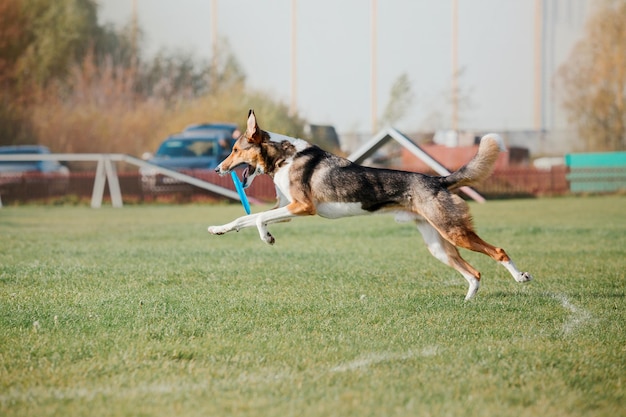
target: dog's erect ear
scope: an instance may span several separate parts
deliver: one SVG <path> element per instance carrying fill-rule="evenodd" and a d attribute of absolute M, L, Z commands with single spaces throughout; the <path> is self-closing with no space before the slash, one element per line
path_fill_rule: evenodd
<path fill-rule="evenodd" d="M 254 143 L 259 144 L 262 140 L 261 133 L 257 123 L 255 114 L 253 109 L 250 109 L 248 118 L 247 123 L 246 137 L 247 137 L 249 143 Z"/>

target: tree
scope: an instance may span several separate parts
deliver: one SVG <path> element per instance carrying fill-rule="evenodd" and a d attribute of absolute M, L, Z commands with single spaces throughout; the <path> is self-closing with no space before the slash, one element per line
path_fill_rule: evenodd
<path fill-rule="evenodd" d="M 71 64 L 80 60 L 87 51 L 92 40 L 97 32 L 97 8 L 94 0 L 56 0 L 52 2 L 45 0 L 22 0 L 22 9 L 27 21 L 27 34 L 28 44 L 20 56 L 16 64 L 21 77 L 27 78 L 44 85 L 52 79 L 65 76 Z"/>
<path fill-rule="evenodd" d="M 137 91 L 145 97 L 162 98 L 172 105 L 181 100 L 189 100 L 209 93 L 213 94 L 245 81 L 245 77 L 236 59 L 227 47 L 219 48 L 218 55 L 214 61 L 214 65 L 204 62 L 200 62 L 191 54 L 184 52 L 169 52 L 162 49 L 153 59 L 142 64 L 138 76 Z"/>
<path fill-rule="evenodd" d="M 188 124 L 202 122 L 244 121 L 249 106 L 263 109 L 264 125 L 294 136 L 302 136 L 304 121 L 296 115 L 288 116 L 287 106 L 277 101 L 269 94 L 264 94 L 245 87 L 245 76 L 236 59 L 227 47 L 221 48 L 218 55 L 211 65 L 198 61 L 190 54 L 162 52 L 151 60 L 141 60 L 140 46 L 134 43 L 130 26 L 118 31 L 111 26 L 98 26 L 96 0 L 0 0 L 0 144 L 38 143 L 49 146 L 53 152 L 122 152 L 138 155 L 153 148 L 168 134 L 181 130 Z"/>
<path fill-rule="evenodd" d="M 22 107 L 20 97 L 15 94 L 14 87 L 18 74 L 15 63 L 19 58 L 28 43 L 27 34 L 27 22 L 26 17 L 22 11 L 22 5 L 21 0 L 0 0 L 0 144 L 7 143 L 27 143 L 32 136 L 32 127 L 29 122 L 29 115 Z"/>
<path fill-rule="evenodd" d="M 15 77 L 14 63 L 20 56 L 27 44 L 26 27 L 26 18 L 22 12 L 21 8 L 21 4 L 19 0 L 0 0 L 0 84 L 5 90 L 13 77 Z"/>
<path fill-rule="evenodd" d="M 570 120 L 576 127 L 581 138 L 586 142 L 588 150 L 597 151 L 607 151 L 626 150 L 626 0 L 604 0 L 587 22 L 585 37 L 576 44 L 569 58 L 559 69 L 556 80 L 563 94 L 563 105 L 568 114 Z"/>
<path fill-rule="evenodd" d="M 390 93 L 389 100 L 381 118 L 382 124 L 392 125 L 396 123 L 406 115 L 412 104 L 413 100 L 413 95 L 409 78 L 407 74 L 403 73 L 393 83 Z"/>
<path fill-rule="evenodd" d="M 63 80 L 68 76 L 73 65 L 80 62 L 85 55 L 95 48 L 97 51 L 111 43 L 116 34 L 97 25 L 97 6 L 94 0 L 0 0 L 0 144 L 32 143 L 37 141 L 32 121 L 31 105 L 40 101 L 49 84 Z"/>

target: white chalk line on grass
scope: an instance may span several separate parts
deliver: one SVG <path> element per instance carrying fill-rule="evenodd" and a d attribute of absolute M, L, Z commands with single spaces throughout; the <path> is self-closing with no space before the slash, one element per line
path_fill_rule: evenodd
<path fill-rule="evenodd" d="M 411 350 L 405 353 L 371 353 L 363 356 L 350 362 L 336 366 L 330 369 L 330 372 L 345 372 L 358 370 L 362 370 L 374 365 L 386 362 L 399 361 L 411 359 L 418 357 L 427 357 L 436 355 L 438 350 L 436 346 L 429 346 L 420 351 L 413 351 Z"/>
<path fill-rule="evenodd" d="M 593 317 L 589 312 L 571 303 L 565 294 L 559 293 L 557 294 L 551 294 L 553 298 L 559 301 L 563 307 L 571 313 L 563 325 L 562 329 L 563 335 L 570 335 L 579 328 L 585 325 L 591 321 Z"/>
<path fill-rule="evenodd" d="M 131 388 L 122 388 L 118 390 L 108 387 L 90 389 L 86 388 L 53 388 L 44 386 L 22 390 L 15 388 L 0 394 L 0 403 L 5 405 L 15 402 L 42 402 L 48 400 L 77 400 L 84 399 L 91 400 L 100 396 L 112 397 L 120 399 L 137 397 L 143 395 L 161 394 L 202 391 L 208 389 L 215 384 L 210 380 L 190 384 L 180 383 L 171 384 L 161 383 L 142 385 Z M 435 356 L 439 349 L 435 346 L 430 346 L 418 351 L 411 350 L 403 353 L 386 352 L 380 353 L 369 353 L 349 362 L 328 368 L 326 373 L 335 373 L 365 370 L 371 366 L 387 362 L 407 360 L 419 357 L 426 357 Z M 244 372 L 234 378 L 237 383 L 276 383 L 296 378 L 296 372 L 266 370 L 267 372 L 248 373 Z M 219 380 L 214 383 L 224 382 Z"/>
<path fill-rule="evenodd" d="M 21 390 L 14 388 L 0 395 L 0 403 L 5 404 L 17 401 L 42 401 L 48 399 L 66 400 L 79 399 L 92 399 L 98 396 L 108 396 L 118 398 L 131 398 L 136 396 L 167 393 L 201 391 L 207 389 L 212 385 L 211 381 L 190 384 L 167 384 L 163 383 L 147 385 L 141 385 L 136 387 L 117 390 L 108 387 L 91 389 L 83 388 L 65 388 L 65 389 L 42 387 Z M 363 355 L 352 361 L 331 367 L 325 372 L 334 373 L 361 371 L 375 365 L 387 362 L 407 360 L 419 357 L 428 357 L 437 355 L 439 349 L 435 346 L 430 346 L 418 351 L 411 350 L 402 353 L 388 352 L 374 352 Z M 580 307 L 573 304 L 565 294 L 559 293 L 550 293 L 551 297 L 560 302 L 561 306 L 570 313 L 562 327 L 562 334 L 569 335 L 593 320 L 593 316 L 587 311 Z M 240 374 L 235 378 L 238 383 L 275 383 L 294 378 L 296 374 L 286 371 L 276 371 L 269 370 L 265 372 L 249 373 L 245 372 Z"/>

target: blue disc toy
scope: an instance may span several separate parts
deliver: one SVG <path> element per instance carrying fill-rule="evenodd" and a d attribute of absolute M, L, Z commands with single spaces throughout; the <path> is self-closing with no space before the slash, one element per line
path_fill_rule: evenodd
<path fill-rule="evenodd" d="M 244 191 L 243 186 L 237 175 L 235 171 L 231 171 L 231 176 L 237 192 L 240 198 L 240 200 L 243 206 L 246 213 L 249 214 L 251 213 L 250 205 L 247 196 Z"/>

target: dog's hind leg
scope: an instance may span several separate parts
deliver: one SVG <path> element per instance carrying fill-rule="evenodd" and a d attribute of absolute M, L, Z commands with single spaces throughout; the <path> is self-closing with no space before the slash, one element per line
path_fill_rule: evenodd
<path fill-rule="evenodd" d="M 492 245 L 486 242 L 482 239 L 472 230 L 471 226 L 457 226 L 444 231 L 440 231 L 443 237 L 454 245 L 477 252 L 482 253 L 490 257 L 505 267 L 517 282 L 527 282 L 532 280 L 532 276 L 527 272 L 519 271 L 504 249 Z"/>
<path fill-rule="evenodd" d="M 467 249 L 487 255 L 505 267 L 517 282 L 526 282 L 531 280 L 532 276 L 527 272 L 522 272 L 518 270 L 513 262 L 504 249 L 492 245 L 486 242 L 477 235 L 473 228 L 471 217 L 467 205 L 461 198 L 456 195 L 449 195 L 450 200 L 438 201 L 442 204 L 432 204 L 428 213 L 422 213 L 423 216 L 427 218 L 429 222 L 441 235 L 446 240 L 455 246 Z M 449 210 L 451 206 L 454 210 Z M 446 213 L 446 215 L 441 215 L 441 213 Z"/>
<path fill-rule="evenodd" d="M 448 236 L 452 242 L 458 246 L 477 252 L 482 253 L 490 257 L 505 267 L 507 270 L 517 282 L 527 282 L 532 280 L 532 276 L 527 272 L 519 271 L 512 260 L 505 251 L 504 249 L 492 245 L 486 242 L 477 235 L 473 230 L 469 230 L 464 228 L 448 234 Z"/>
<path fill-rule="evenodd" d="M 478 290 L 480 285 L 480 273 L 461 257 L 456 247 L 442 237 L 440 233 L 430 224 L 424 220 L 417 220 L 416 222 L 418 229 L 421 233 L 430 253 L 436 258 L 445 264 L 450 266 L 455 269 L 468 281 L 469 287 L 465 300 L 468 300 L 474 297 Z"/>

